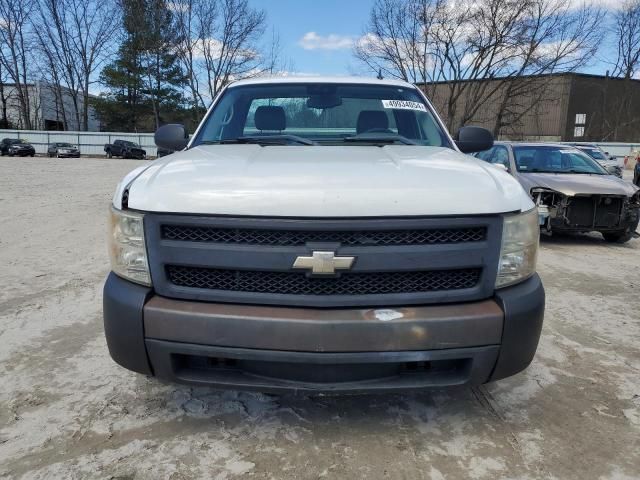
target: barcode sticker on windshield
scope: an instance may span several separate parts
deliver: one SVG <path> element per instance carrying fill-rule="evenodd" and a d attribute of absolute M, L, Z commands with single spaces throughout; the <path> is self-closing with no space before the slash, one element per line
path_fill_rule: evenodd
<path fill-rule="evenodd" d="M 402 109 L 409 110 L 426 111 L 426 106 L 420 102 L 416 102 L 403 100 L 382 100 L 383 107 L 386 109 Z"/>

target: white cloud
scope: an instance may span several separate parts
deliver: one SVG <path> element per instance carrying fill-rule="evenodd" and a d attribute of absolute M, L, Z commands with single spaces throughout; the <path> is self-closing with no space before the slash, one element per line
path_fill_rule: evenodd
<path fill-rule="evenodd" d="M 623 0 L 592 0 L 592 5 L 610 9 L 615 9 L 622 8 L 623 4 Z M 568 3 L 572 8 L 577 8 L 583 5 L 586 2 L 583 0 L 569 0 Z"/>
<path fill-rule="evenodd" d="M 189 5 L 185 3 L 175 2 L 171 1 L 166 3 L 166 5 L 169 10 L 176 12 L 187 12 L 189 8 Z"/>
<path fill-rule="evenodd" d="M 298 43 L 304 50 L 334 50 L 349 49 L 354 45 L 355 37 L 336 34 L 330 34 L 326 36 L 319 35 L 314 31 L 306 33 L 299 41 Z"/>

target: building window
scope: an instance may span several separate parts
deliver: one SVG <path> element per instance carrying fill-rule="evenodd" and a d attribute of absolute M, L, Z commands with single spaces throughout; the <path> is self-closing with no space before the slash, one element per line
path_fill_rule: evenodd
<path fill-rule="evenodd" d="M 577 125 L 586 125 L 586 114 L 576 114 L 575 123 Z"/>
<path fill-rule="evenodd" d="M 574 136 L 575 138 L 584 137 L 584 134 L 585 130 L 584 126 L 576 126 L 574 129 Z"/>

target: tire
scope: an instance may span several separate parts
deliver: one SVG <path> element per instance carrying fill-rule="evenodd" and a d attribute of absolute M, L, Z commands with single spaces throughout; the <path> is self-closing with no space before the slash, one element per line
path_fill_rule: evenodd
<path fill-rule="evenodd" d="M 112 154 L 111 150 L 107 150 L 106 154 L 107 158 L 110 158 L 108 159 L 112 158 Z"/>
<path fill-rule="evenodd" d="M 635 224 L 622 231 L 612 232 L 602 232 L 605 241 L 612 243 L 624 244 L 630 240 L 634 237 L 634 233 L 639 223 L 635 223 Z"/>

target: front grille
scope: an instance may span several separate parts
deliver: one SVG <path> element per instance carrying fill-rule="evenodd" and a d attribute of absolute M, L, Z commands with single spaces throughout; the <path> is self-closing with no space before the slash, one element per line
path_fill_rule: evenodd
<path fill-rule="evenodd" d="M 622 199 L 613 197 L 600 197 L 596 211 L 595 222 L 595 227 L 600 227 L 611 228 L 616 226 L 620 223 L 622 208 Z"/>
<path fill-rule="evenodd" d="M 571 199 L 567 214 L 567 218 L 570 226 L 592 228 L 596 227 L 605 228 L 612 228 L 618 225 L 621 217 L 622 205 L 623 200 L 619 197 L 607 196 L 578 196 Z"/>
<path fill-rule="evenodd" d="M 486 227 L 474 227 L 434 229 L 388 230 L 361 231 L 357 230 L 334 231 L 290 230 L 273 230 L 207 227 L 180 225 L 163 225 L 161 230 L 162 238 L 167 240 L 231 244 L 247 244 L 281 246 L 298 246 L 313 242 L 324 242 L 339 243 L 344 246 L 409 245 L 453 244 L 485 241 L 487 232 Z"/>
<path fill-rule="evenodd" d="M 594 215 L 594 200 L 590 197 L 575 197 L 571 201 L 567 216 L 569 222 L 571 226 L 578 226 L 587 227 L 593 225 Z"/>
<path fill-rule="evenodd" d="M 391 272 L 366 272 L 343 274 L 339 277 L 323 278 L 306 276 L 304 273 L 259 271 L 231 270 L 169 265 L 166 268 L 168 280 L 174 285 L 181 287 L 215 290 L 292 295 L 364 295 L 431 292 L 474 288 L 478 284 L 481 274 L 480 268 L 428 271 Z"/>

